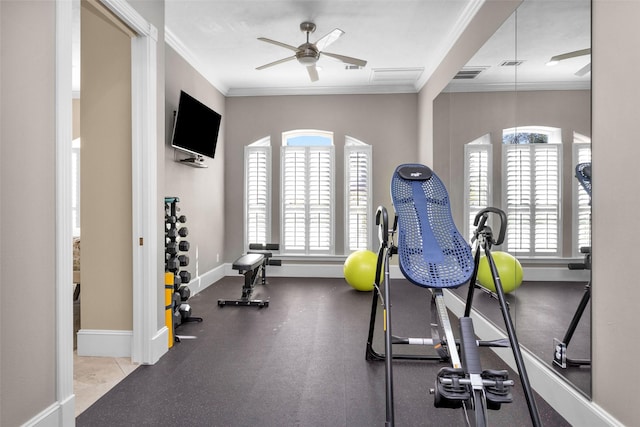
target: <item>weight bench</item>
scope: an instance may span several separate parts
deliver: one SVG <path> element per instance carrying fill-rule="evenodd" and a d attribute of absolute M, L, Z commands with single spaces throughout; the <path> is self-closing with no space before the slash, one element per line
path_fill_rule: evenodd
<path fill-rule="evenodd" d="M 281 265 L 281 261 L 272 259 L 273 253 L 270 251 L 279 249 L 279 244 L 250 244 L 248 253 L 236 259 L 232 265 L 232 268 L 239 271 L 239 274 L 243 274 L 245 278 L 240 299 L 219 299 L 217 304 L 221 307 L 228 304 L 239 306 L 251 306 L 266 307 L 270 304 L 268 300 L 250 299 L 254 288 L 260 276 L 262 285 L 266 285 L 266 265 Z"/>
<path fill-rule="evenodd" d="M 263 262 L 262 275 L 262 284 L 265 285 L 267 284 L 266 277 L 266 266 L 268 265 L 281 266 L 281 260 L 272 259 L 273 253 L 271 252 L 279 250 L 279 244 L 275 243 L 250 243 L 249 248 L 248 254 L 260 254 L 264 256 Z"/>

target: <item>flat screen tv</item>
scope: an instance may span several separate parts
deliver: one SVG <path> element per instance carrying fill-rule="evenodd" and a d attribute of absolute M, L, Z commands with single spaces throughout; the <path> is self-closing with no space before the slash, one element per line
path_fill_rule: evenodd
<path fill-rule="evenodd" d="M 216 112 L 185 92 L 181 90 L 178 108 L 176 113 L 172 138 L 171 143 L 172 147 L 194 154 L 214 158 L 221 121 L 221 115 Z"/>

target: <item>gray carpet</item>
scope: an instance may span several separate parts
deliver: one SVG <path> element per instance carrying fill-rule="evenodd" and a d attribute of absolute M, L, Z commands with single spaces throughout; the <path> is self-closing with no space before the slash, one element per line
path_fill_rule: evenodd
<path fill-rule="evenodd" d="M 176 345 L 153 366 L 141 366 L 77 418 L 77 426 L 383 426 L 385 420 L 384 363 L 365 361 L 365 349 L 371 304 L 371 293 L 358 292 L 350 288 L 343 279 L 310 279 L 270 278 L 269 285 L 257 287 L 256 297 L 268 297 L 271 303 L 267 308 L 217 306 L 217 298 L 239 298 L 242 285 L 242 276 L 225 278 L 190 299 L 193 315 L 204 317 L 203 323 L 186 323 L 177 330 L 178 335 L 194 335 L 197 339 L 184 339 Z M 435 409 L 429 392 L 442 362 L 398 362 L 394 363 L 395 412 L 397 426 L 425 426 L 464 425 L 461 410 Z M 429 299 L 427 291 L 400 280 L 393 280 L 393 332 L 400 335 L 427 336 L 429 328 Z M 492 426 L 531 426 L 526 405 L 517 376 L 511 375 L 518 382 L 514 390 L 515 402 L 489 413 Z M 569 426 L 567 422 L 538 396 L 537 401 L 543 423 L 548 426 Z M 489 350 L 483 350 L 483 368 L 503 369 L 506 365 Z M 382 342 L 382 331 L 376 331 L 376 342 Z"/>

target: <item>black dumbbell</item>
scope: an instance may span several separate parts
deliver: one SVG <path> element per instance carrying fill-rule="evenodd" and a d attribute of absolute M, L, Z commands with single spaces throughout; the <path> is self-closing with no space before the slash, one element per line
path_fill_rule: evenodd
<path fill-rule="evenodd" d="M 165 232 L 165 235 L 169 237 L 170 238 L 174 238 L 178 236 L 178 230 L 174 227 Z"/>
<path fill-rule="evenodd" d="M 190 272 L 186 271 L 180 271 L 179 273 L 180 279 L 182 283 L 189 283 L 191 279 L 191 275 Z"/>
<path fill-rule="evenodd" d="M 187 219 L 188 218 L 184 215 L 182 215 L 176 219 L 181 223 L 186 223 Z"/>
<path fill-rule="evenodd" d="M 174 328 L 178 326 L 182 323 L 182 316 L 178 308 L 176 308 L 173 312 L 173 320 Z"/>
<path fill-rule="evenodd" d="M 166 270 L 171 271 L 177 270 L 181 264 L 178 258 L 174 256 L 173 256 L 166 261 Z"/>
<path fill-rule="evenodd" d="M 191 316 L 191 312 L 192 312 L 190 305 L 185 303 L 182 303 L 179 308 L 179 311 L 181 315 L 183 320 L 185 320 Z"/>
<path fill-rule="evenodd" d="M 187 301 L 190 297 L 190 288 L 186 285 L 181 285 L 178 289 L 178 291 L 177 291 L 179 294 L 182 302 Z"/>
<path fill-rule="evenodd" d="M 187 237 L 189 232 L 187 227 L 181 227 L 178 231 L 179 236 L 183 237 Z"/>
<path fill-rule="evenodd" d="M 169 224 L 175 224 L 177 220 L 177 217 L 174 215 L 166 215 L 165 218 L 165 222 Z"/>
<path fill-rule="evenodd" d="M 184 267 L 189 265 L 189 257 L 186 255 L 179 255 L 178 258 L 180 266 Z"/>
<path fill-rule="evenodd" d="M 180 306 L 181 302 L 181 297 L 179 293 L 180 292 L 174 292 L 172 298 L 173 307 L 176 308 Z"/>
<path fill-rule="evenodd" d="M 190 246 L 189 242 L 184 240 L 179 242 L 179 246 L 178 247 L 180 251 L 184 251 L 185 252 L 189 250 Z"/>
<path fill-rule="evenodd" d="M 166 244 L 166 252 L 171 255 L 173 255 L 177 254 L 179 247 L 178 243 L 174 241 L 172 241 Z"/>

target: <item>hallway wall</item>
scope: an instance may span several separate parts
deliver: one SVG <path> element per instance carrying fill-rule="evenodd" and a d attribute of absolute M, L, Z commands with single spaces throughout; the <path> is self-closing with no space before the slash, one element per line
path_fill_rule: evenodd
<path fill-rule="evenodd" d="M 56 401 L 56 355 L 55 286 L 56 269 L 55 226 L 55 83 L 55 2 L 29 1 L 0 1 L 0 180 L 0 426 L 20 426 Z"/>

